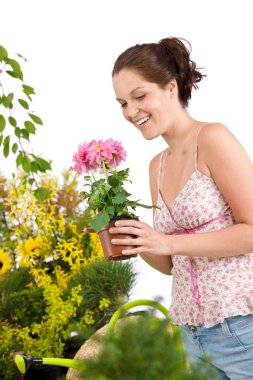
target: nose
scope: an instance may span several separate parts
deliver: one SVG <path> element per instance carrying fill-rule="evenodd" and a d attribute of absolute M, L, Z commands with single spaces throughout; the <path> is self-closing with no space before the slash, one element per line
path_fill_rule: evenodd
<path fill-rule="evenodd" d="M 127 107 L 127 108 L 124 109 L 124 113 L 125 117 L 129 120 L 131 120 L 135 118 L 139 111 L 139 108 L 134 104 L 130 105 L 129 103 Z"/>

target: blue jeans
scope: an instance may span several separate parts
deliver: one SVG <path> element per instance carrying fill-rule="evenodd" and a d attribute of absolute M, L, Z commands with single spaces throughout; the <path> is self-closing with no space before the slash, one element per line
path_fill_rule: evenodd
<path fill-rule="evenodd" d="M 217 380 L 253 380 L 253 315 L 246 316 L 238 316 L 226 318 L 223 323 L 214 326 L 210 328 L 206 328 L 200 325 L 196 327 L 187 325 L 179 326 L 184 347 L 190 363 L 194 363 L 203 360 L 203 356 L 207 356 L 212 360 L 210 366 L 215 367 L 217 371 Z"/>

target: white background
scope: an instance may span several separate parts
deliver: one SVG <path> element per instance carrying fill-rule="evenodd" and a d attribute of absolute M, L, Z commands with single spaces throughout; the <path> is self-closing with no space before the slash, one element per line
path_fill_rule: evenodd
<path fill-rule="evenodd" d="M 111 83 L 111 71 L 115 58 L 126 48 L 137 43 L 156 42 L 167 36 L 183 37 L 190 41 L 192 46 L 192 57 L 208 76 L 200 84 L 200 89 L 194 93 L 189 109 L 190 113 L 196 118 L 205 121 L 219 121 L 225 123 L 239 139 L 252 158 L 253 152 L 252 130 L 253 74 L 252 42 L 253 30 L 251 0 L 130 0 L 126 1 L 114 0 L 35 0 L 0 0 L 0 44 L 7 48 L 9 54 L 19 52 L 30 61 L 24 67 L 25 83 L 34 87 L 37 95 L 34 99 L 34 110 L 45 122 L 32 141 L 34 151 L 53 161 L 53 172 L 57 174 L 72 164 L 72 156 L 79 143 L 94 138 L 112 138 L 121 140 L 128 154 L 125 166 L 131 168 L 131 189 L 134 199 L 140 198 L 143 203 L 150 203 L 148 176 L 148 164 L 153 155 L 165 148 L 164 140 L 145 141 L 139 133 L 122 118 L 120 107 L 116 102 Z M 150 268 L 139 259 L 134 262 L 140 274 L 138 284 L 130 299 L 163 297 L 165 306 L 169 304 L 170 298 L 171 279 Z M 0 170 L 8 175 L 14 167 L 9 160 L 5 160 L 1 157 Z M 139 214 L 142 220 L 152 224 L 152 212 L 140 209 Z"/>

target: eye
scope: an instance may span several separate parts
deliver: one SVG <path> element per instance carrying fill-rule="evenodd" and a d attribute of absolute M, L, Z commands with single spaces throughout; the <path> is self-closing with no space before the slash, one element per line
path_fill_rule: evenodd
<path fill-rule="evenodd" d="M 136 98 L 137 100 L 141 100 L 145 98 L 145 95 L 140 95 L 142 96 L 137 96 Z"/>
<path fill-rule="evenodd" d="M 122 108 L 126 108 L 127 104 L 128 103 L 123 103 L 119 106 Z"/>

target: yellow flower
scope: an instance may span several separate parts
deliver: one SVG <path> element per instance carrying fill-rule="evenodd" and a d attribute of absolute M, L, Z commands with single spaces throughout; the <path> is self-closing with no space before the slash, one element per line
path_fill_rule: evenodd
<path fill-rule="evenodd" d="M 87 325 L 93 325 L 95 322 L 94 316 L 93 318 L 94 312 L 91 310 L 87 310 L 83 318 L 82 319 L 83 322 Z"/>
<path fill-rule="evenodd" d="M 111 301 L 110 300 L 106 298 L 102 298 L 99 303 L 99 309 L 102 310 L 102 311 L 107 309 L 111 303 Z"/>
<path fill-rule="evenodd" d="M 40 256 L 42 248 L 44 244 L 44 240 L 42 236 L 40 235 L 39 235 L 34 238 L 30 236 L 24 243 L 24 246 L 26 255 L 36 256 Z"/>
<path fill-rule="evenodd" d="M 103 257 L 103 251 L 101 243 L 99 237 L 96 233 L 90 233 L 91 243 L 93 246 L 93 254 L 95 259 L 97 257 L 95 256 L 102 257 Z"/>
<path fill-rule="evenodd" d="M 9 259 L 8 254 L 3 251 L 4 250 L 0 248 L 0 275 L 1 275 L 9 270 L 10 270 L 11 266 L 11 260 Z"/>
<path fill-rule="evenodd" d="M 31 236 L 27 239 L 24 241 L 22 241 L 17 245 L 16 250 L 20 257 L 19 261 L 19 265 L 28 267 L 32 267 L 38 260 L 44 259 L 49 257 L 53 255 L 52 254 L 51 250 L 50 243 L 47 238 L 40 235 L 39 235 L 35 237 L 35 238 Z"/>

